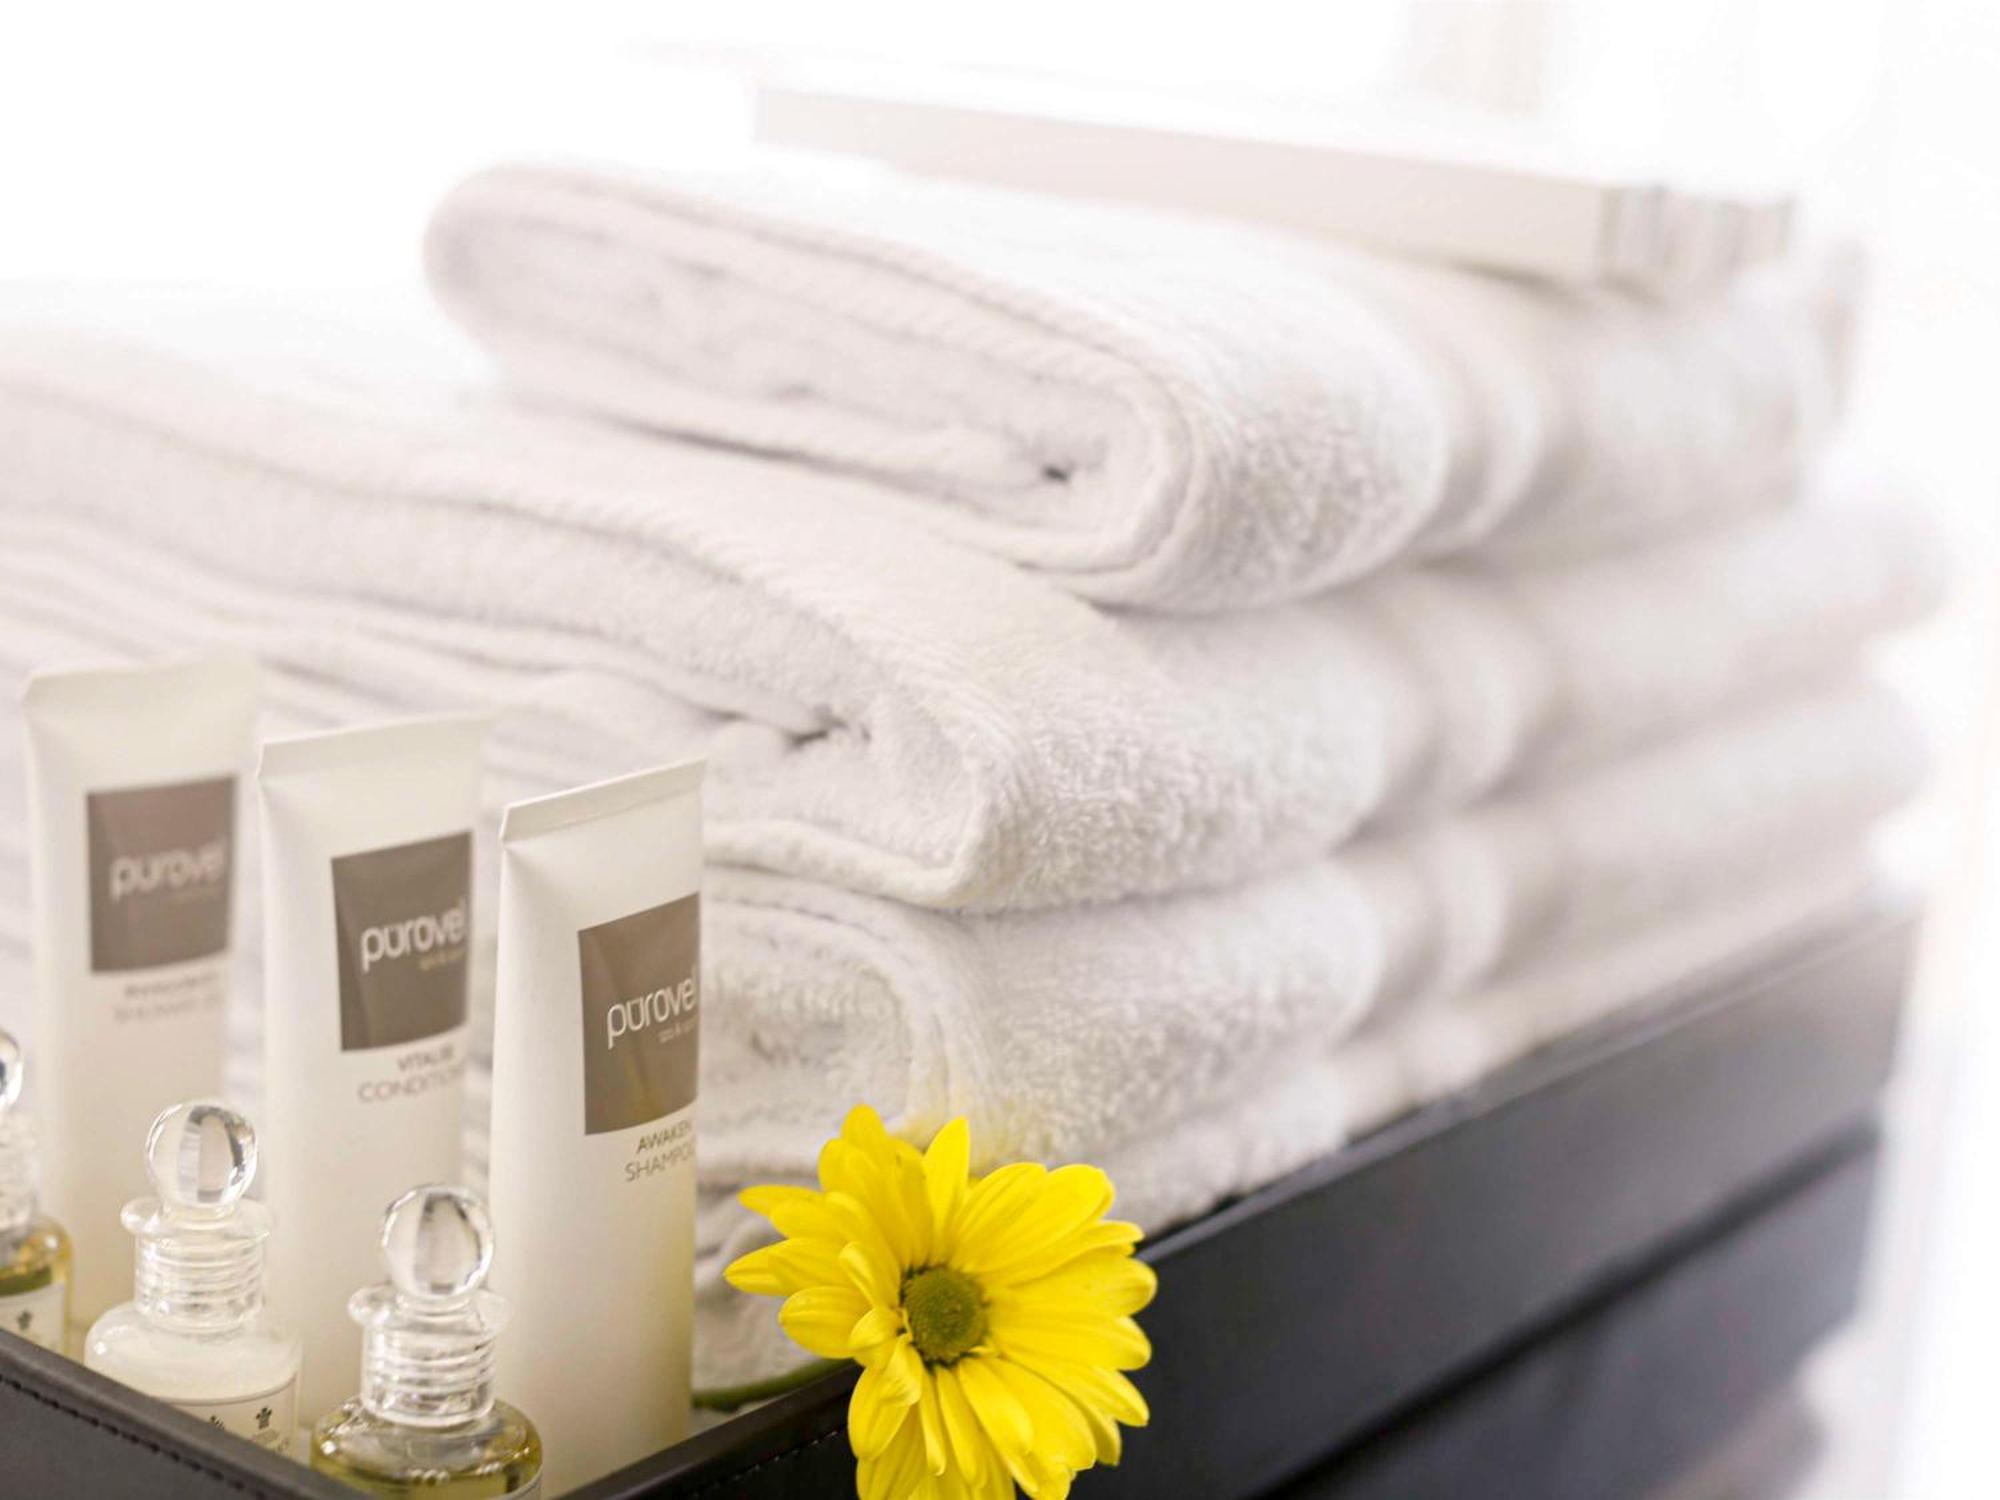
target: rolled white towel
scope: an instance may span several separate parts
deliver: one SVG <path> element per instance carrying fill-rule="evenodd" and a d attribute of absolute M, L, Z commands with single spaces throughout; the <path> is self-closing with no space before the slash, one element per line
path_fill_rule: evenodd
<path fill-rule="evenodd" d="M 1514 548 L 1574 550 L 1777 499 L 1829 422 L 1851 276 L 1824 266 L 1783 266 L 1698 301 L 1667 304 L 1399 264 L 1263 230 L 826 165 L 671 175 L 626 169 L 516 165 L 481 172 L 447 196 L 432 222 L 428 261 L 439 302 L 497 355 L 519 390 L 647 427 L 781 454 L 889 481 L 905 514 L 1100 601 L 1197 612 L 1267 603 L 1355 578 L 1405 552 L 1462 547 L 1500 530 Z"/>
<path fill-rule="evenodd" d="M 1934 581 L 1906 515 L 1828 507 L 1574 568 L 1400 574 L 1285 608 L 1209 618 L 1109 614 L 866 508 L 876 488 L 741 457 L 524 416 L 464 394 L 392 400 L 353 378 L 244 382 L 196 363 L 92 339 L 12 332 L 0 342 L 0 613 L 10 624 L 0 655 L 16 672 L 83 652 L 149 653 L 229 640 L 270 661 L 274 692 L 301 727 L 458 704 L 502 707 L 497 787 L 558 785 L 702 750 L 712 757 L 708 832 L 715 857 L 930 906 L 1002 911 L 1226 884 L 1315 857 L 1386 808 L 1465 801 L 1567 742 L 1631 744 L 1852 653 L 1871 635 L 1922 610 Z M 824 502 L 827 487 L 859 492 L 854 504 Z"/>

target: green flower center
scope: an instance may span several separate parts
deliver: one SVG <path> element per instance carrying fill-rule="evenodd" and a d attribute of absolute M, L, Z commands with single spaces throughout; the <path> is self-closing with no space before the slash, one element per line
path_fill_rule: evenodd
<path fill-rule="evenodd" d="M 975 1348 L 984 1339 L 987 1329 L 987 1307 L 979 1283 L 970 1276 L 949 1266 L 937 1266 L 911 1272 L 902 1283 L 902 1304 L 907 1326 L 918 1354 L 930 1365 L 951 1364 Z"/>

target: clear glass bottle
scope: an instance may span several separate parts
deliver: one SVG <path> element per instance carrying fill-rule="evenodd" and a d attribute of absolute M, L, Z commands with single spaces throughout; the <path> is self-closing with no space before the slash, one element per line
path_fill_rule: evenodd
<path fill-rule="evenodd" d="M 316 1423 L 310 1442 L 311 1467 L 373 1496 L 435 1495 L 471 1500 L 494 1495 L 539 1500 L 542 1454 L 539 1434 L 525 1415 L 494 1396 L 495 1342 L 509 1315 L 506 1301 L 483 1286 L 492 1259 L 493 1233 L 485 1207 L 474 1194 L 452 1187 L 424 1186 L 401 1195 L 386 1212 L 381 1241 L 389 1281 L 356 1292 L 348 1312 L 364 1331 L 359 1394 Z"/>
<path fill-rule="evenodd" d="M 0 1328 L 48 1349 L 61 1351 L 65 1345 L 71 1260 L 71 1243 L 61 1226 L 37 1212 L 34 1139 L 31 1125 L 16 1109 L 22 1086 L 24 1062 L 13 1036 L 0 1029 Z"/>
<path fill-rule="evenodd" d="M 157 1196 L 136 1199 L 123 1210 L 123 1223 L 136 1236 L 134 1299 L 109 1310 L 92 1327 L 84 1343 L 87 1366 L 276 1452 L 292 1452 L 297 1424 L 298 1340 L 268 1319 L 263 1302 L 263 1247 L 272 1225 L 264 1205 L 243 1199 L 256 1171 L 256 1139 L 248 1121 L 220 1103 L 198 1102 L 174 1106 L 158 1116 L 147 1138 L 147 1169 Z"/>

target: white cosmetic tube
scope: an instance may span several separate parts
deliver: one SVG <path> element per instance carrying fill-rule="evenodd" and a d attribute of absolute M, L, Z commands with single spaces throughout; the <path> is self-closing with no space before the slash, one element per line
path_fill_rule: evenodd
<path fill-rule="evenodd" d="M 241 776 L 249 756 L 256 710 L 256 667 L 250 659 L 232 655 L 34 675 L 24 692 L 32 866 L 38 1105 L 44 1206 L 74 1237 L 71 1323 L 84 1326 L 132 1292 L 131 1242 L 118 1217 L 124 1204 L 147 1191 L 143 1147 L 154 1118 L 172 1103 L 221 1094 L 224 1080 Z"/>
<path fill-rule="evenodd" d="M 688 1429 L 695 1199 L 694 1125 L 699 1019 L 700 762 L 638 774 L 508 808 L 501 829 L 500 931 L 495 1019 L 490 1188 L 496 1247 L 492 1284 L 513 1302 L 516 1320 L 500 1350 L 500 1395 L 530 1413 L 543 1432 L 549 1490 L 560 1494 L 680 1440 Z"/>
<path fill-rule="evenodd" d="M 380 1278 L 379 1226 L 386 1206 L 412 1185 L 455 1182 L 460 1174 L 473 928 L 474 831 L 479 817 L 484 715 L 413 720 L 266 742 L 260 760 L 265 993 L 261 1176 L 277 1228 L 267 1253 L 267 1291 L 273 1309 L 304 1338 L 301 1409 L 317 1417 L 353 1393 L 360 1355 L 359 1329 L 345 1311 L 351 1292 Z"/>

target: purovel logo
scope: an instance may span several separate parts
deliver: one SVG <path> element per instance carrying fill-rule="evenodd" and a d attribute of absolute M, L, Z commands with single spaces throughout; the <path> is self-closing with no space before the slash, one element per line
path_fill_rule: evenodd
<path fill-rule="evenodd" d="M 615 1048 L 621 1038 L 637 1034 L 656 1026 L 666 1026 L 694 1014 L 698 1006 L 698 983 L 691 973 L 674 986 L 660 988 L 611 1006 L 605 1012 L 607 1049 Z"/>
<path fill-rule="evenodd" d="M 472 834 L 460 833 L 335 857 L 332 862 L 343 1052 L 404 1045 L 436 1037 L 463 1024 L 467 1013 L 472 922 Z"/>
<path fill-rule="evenodd" d="M 136 896 L 179 891 L 198 886 L 216 886 L 227 880 L 229 873 L 230 845 L 228 839 L 218 838 L 193 847 L 174 848 L 141 855 L 122 855 L 110 861 L 107 880 L 109 898 L 115 905 Z"/>
<path fill-rule="evenodd" d="M 415 955 L 422 956 L 441 951 L 453 952 L 466 943 L 469 933 L 469 900 L 463 897 L 441 912 L 371 925 L 362 931 L 360 942 L 362 972 L 369 975 L 377 965 Z"/>
<path fill-rule="evenodd" d="M 693 1104 L 697 1091 L 700 1018 L 699 894 L 693 893 L 579 931 L 578 944 L 582 1028 L 579 1037 L 584 1076 L 585 1132 L 593 1135 L 645 1125 Z"/>

